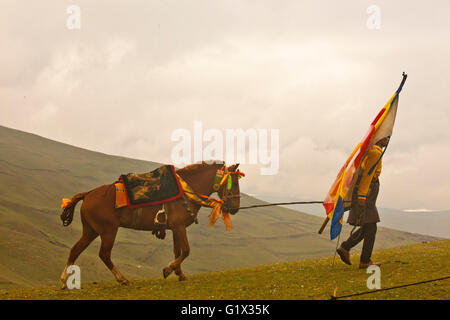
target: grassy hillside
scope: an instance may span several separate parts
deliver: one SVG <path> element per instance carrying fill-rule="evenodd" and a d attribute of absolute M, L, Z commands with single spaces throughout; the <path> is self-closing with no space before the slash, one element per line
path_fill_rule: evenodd
<path fill-rule="evenodd" d="M 160 165 L 156 163 L 108 155 L 70 146 L 34 135 L 0 126 L 0 288 L 51 285 L 55 284 L 65 264 L 70 248 L 80 237 L 80 225 L 79 212 L 75 214 L 74 222 L 67 228 L 63 227 L 59 218 L 61 197 L 70 197 L 76 193 L 89 190 L 100 185 L 114 182 L 121 173 L 149 171 Z M 202 210 L 199 215 L 200 224 L 191 226 L 188 231 L 191 247 L 191 256 L 182 264 L 187 274 L 236 268 L 332 255 L 336 244 L 330 241 L 327 234 L 320 235 L 316 233 L 322 222 L 322 218 L 279 207 L 268 207 L 242 211 L 232 218 L 234 229 L 227 233 L 219 220 L 215 227 L 208 226 L 207 210 Z M 113 260 L 118 267 L 129 279 L 159 276 L 163 267 L 172 259 L 172 243 L 170 231 L 165 241 L 157 240 L 148 232 L 120 229 L 112 255 Z M 99 243 L 98 238 L 81 256 L 77 262 L 83 271 L 83 280 L 88 281 L 109 280 L 113 277 L 98 257 Z M 377 236 L 376 249 L 391 247 L 435 239 L 430 237 L 387 229 L 381 227 Z M 242 205 L 261 203 L 262 201 L 243 195 Z M 344 227 L 344 234 L 348 234 L 350 228 Z"/>
<path fill-rule="evenodd" d="M 120 286 L 114 282 L 84 283 L 81 290 L 61 290 L 56 287 L 50 287 L 31 289 L 22 289 L 0 290 L 0 299 L 211 299 L 215 300 L 228 299 L 328 299 L 336 287 L 338 297 L 350 294 L 367 291 L 366 282 L 369 275 L 365 271 L 357 269 L 359 257 L 352 255 L 352 266 L 345 265 L 337 258 L 334 268 L 332 268 L 332 258 L 321 258 L 240 269 L 192 275 L 188 281 L 180 282 L 173 277 L 166 280 L 159 279 L 135 280 L 128 286 Z M 384 288 L 439 278 L 450 275 L 450 240 L 442 240 L 377 251 L 374 254 L 375 260 L 384 262 L 381 268 L 381 288 Z M 450 279 L 440 281 L 375 293 L 356 297 L 360 299 L 450 299 Z"/>

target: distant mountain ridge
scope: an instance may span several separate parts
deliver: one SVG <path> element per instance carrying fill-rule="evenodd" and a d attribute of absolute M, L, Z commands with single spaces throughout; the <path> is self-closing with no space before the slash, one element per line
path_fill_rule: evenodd
<path fill-rule="evenodd" d="M 80 236 L 81 229 L 78 209 L 71 227 L 63 227 L 59 218 L 61 198 L 114 182 L 121 173 L 150 171 L 159 166 L 158 163 L 115 156 L 87 150 L 51 140 L 32 134 L 0 126 L 0 287 L 55 285 L 64 265 L 70 249 Z M 199 215 L 200 224 L 191 226 L 188 231 L 192 255 L 182 264 L 186 273 L 213 271 L 331 255 L 334 251 L 335 243 L 330 241 L 328 235 L 318 235 L 317 231 L 323 219 L 318 217 L 281 207 L 266 207 L 256 209 L 242 210 L 232 218 L 234 229 L 228 233 L 219 221 L 214 227 L 209 227 L 207 217 L 209 210 L 202 209 Z M 121 271 L 131 279 L 160 275 L 162 268 L 173 259 L 171 234 L 163 241 L 155 239 L 151 233 L 120 228 L 112 255 L 113 260 Z M 98 238 L 81 256 L 77 262 L 83 273 L 83 279 L 87 281 L 109 280 L 113 277 L 98 257 L 99 242 Z M 384 248 L 413 243 L 434 240 L 433 237 L 380 228 L 376 248 Z M 242 194 L 242 206 L 264 202 Z M 348 233 L 349 229 L 346 225 L 343 232 Z"/>
<path fill-rule="evenodd" d="M 389 208 L 378 207 L 381 221 L 379 225 L 385 227 L 403 231 L 422 234 L 437 237 L 446 238 L 450 238 L 450 210 L 436 211 L 414 211 L 410 212 Z M 324 213 L 323 207 L 319 206 L 308 206 L 292 205 L 288 208 L 301 211 L 306 209 L 308 213 L 316 216 L 323 217 Z M 299 201 L 299 199 L 294 197 L 270 195 L 261 195 L 260 199 L 271 202 L 282 202 Z M 345 214 L 344 221 L 346 219 L 348 212 Z"/>

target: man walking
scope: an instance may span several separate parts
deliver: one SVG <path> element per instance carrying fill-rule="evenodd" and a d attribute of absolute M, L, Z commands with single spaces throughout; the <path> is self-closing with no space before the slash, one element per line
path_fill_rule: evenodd
<path fill-rule="evenodd" d="M 337 249 L 337 252 L 344 263 L 351 265 L 350 258 L 350 250 L 364 239 L 363 246 L 361 255 L 359 268 L 363 269 L 373 265 L 381 266 L 381 263 L 376 263 L 371 261 L 371 256 L 374 245 L 377 228 L 377 224 L 380 220 L 376 206 L 376 200 L 378 195 L 380 183 L 379 182 L 379 177 L 381 173 L 382 163 L 381 159 L 383 154 L 382 148 L 386 147 L 389 141 L 389 137 L 385 137 L 377 142 L 367 153 L 361 165 L 361 173 L 352 195 L 352 202 L 350 211 L 347 222 L 355 227 L 360 226 L 357 230 L 351 233 L 349 238 Z"/>

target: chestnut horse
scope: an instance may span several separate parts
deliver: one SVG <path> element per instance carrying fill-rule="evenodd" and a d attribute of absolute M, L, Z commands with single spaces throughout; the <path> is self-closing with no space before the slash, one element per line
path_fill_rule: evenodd
<path fill-rule="evenodd" d="M 152 231 L 158 229 L 154 222 L 156 213 L 161 209 L 163 205 L 155 205 L 142 208 L 142 212 L 138 229 L 133 221 L 132 209 L 126 206 L 121 208 L 115 208 L 115 183 L 101 186 L 88 192 L 80 193 L 72 197 L 71 201 L 60 217 L 70 223 L 73 217 L 75 206 L 80 200 L 84 200 L 80 210 L 83 231 L 80 239 L 72 248 L 64 270 L 60 277 L 62 288 L 66 288 L 66 283 L 69 276 L 66 271 L 69 266 L 74 264 L 79 255 L 86 249 L 93 240 L 100 236 L 101 240 L 101 246 L 99 256 L 115 277 L 118 282 L 125 285 L 130 282 L 123 276 L 111 260 L 111 253 L 119 226 L 120 227 Z M 224 202 L 224 211 L 234 214 L 238 212 L 240 204 L 240 195 L 238 177 L 235 173 L 239 164 L 226 167 L 224 163 L 203 163 L 190 165 L 181 169 L 177 170 L 177 174 L 190 186 L 195 193 L 208 196 L 215 192 L 213 185 L 218 170 L 227 169 L 231 174 L 232 184 L 231 191 L 226 189 L 226 184 L 221 185 L 217 193 Z M 181 263 L 189 255 L 190 249 L 186 231 L 187 227 L 192 224 L 200 208 L 200 204 L 188 201 L 192 214 L 188 214 L 184 197 L 165 203 L 165 209 L 167 213 L 167 228 L 172 231 L 175 258 L 163 271 L 164 278 L 168 277 L 174 270 L 180 281 L 187 279 L 181 268 Z"/>

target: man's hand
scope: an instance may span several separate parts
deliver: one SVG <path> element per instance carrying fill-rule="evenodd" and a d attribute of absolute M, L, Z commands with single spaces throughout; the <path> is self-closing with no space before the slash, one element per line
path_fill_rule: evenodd
<path fill-rule="evenodd" d="M 365 207 L 366 205 L 366 199 L 358 199 L 358 202 L 357 202 L 359 206 L 361 206 Z"/>

